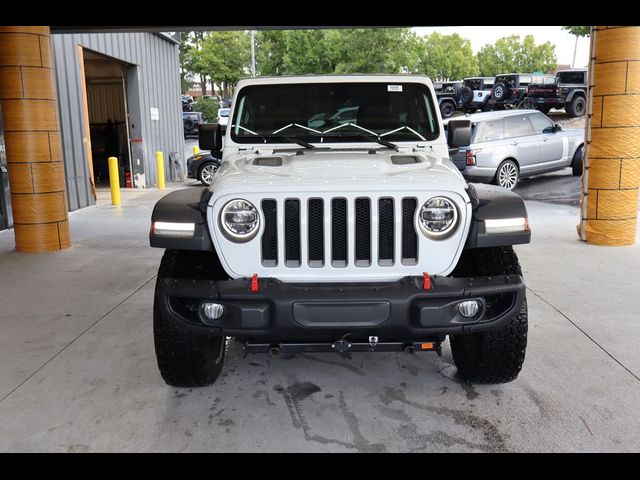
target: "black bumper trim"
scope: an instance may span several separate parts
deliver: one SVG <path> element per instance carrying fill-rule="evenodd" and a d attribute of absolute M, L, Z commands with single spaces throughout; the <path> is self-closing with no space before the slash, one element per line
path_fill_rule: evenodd
<path fill-rule="evenodd" d="M 165 315 L 171 315 L 189 323 L 215 329 L 224 335 L 265 340 L 272 342 L 330 342 L 349 334 L 354 342 L 372 335 L 380 337 L 380 342 L 436 339 L 445 335 L 485 330 L 499 326 L 519 311 L 525 296 L 525 286 L 520 275 L 503 276 L 466 278 L 433 277 L 431 290 L 422 290 L 422 277 L 406 277 L 396 282 L 348 284 L 288 284 L 272 278 L 259 279 L 259 292 L 250 292 L 250 278 L 216 282 L 217 281 L 164 278 L 159 281 L 156 293 L 160 307 Z M 480 311 L 473 319 L 466 319 L 458 313 L 457 305 L 458 301 L 476 299 L 480 302 Z M 202 305 L 206 300 L 224 305 L 224 313 L 219 320 L 204 319 Z M 301 315 L 296 305 L 313 305 L 314 312 L 310 317 L 307 311 Z"/>

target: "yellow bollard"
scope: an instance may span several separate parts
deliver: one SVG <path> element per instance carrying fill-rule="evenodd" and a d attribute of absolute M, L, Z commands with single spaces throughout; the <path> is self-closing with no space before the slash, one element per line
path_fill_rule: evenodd
<path fill-rule="evenodd" d="M 198 146 L 193 146 L 193 154 L 196 155 L 200 153 L 200 150 Z"/>
<path fill-rule="evenodd" d="M 109 157 L 108 160 L 109 174 L 111 194 L 112 204 L 116 206 L 120 206 L 121 204 L 119 177 L 118 159 L 115 157 Z"/>
<path fill-rule="evenodd" d="M 156 151 L 156 161 L 157 179 L 157 183 L 158 189 L 165 189 L 164 161 L 163 156 L 163 151 Z"/>

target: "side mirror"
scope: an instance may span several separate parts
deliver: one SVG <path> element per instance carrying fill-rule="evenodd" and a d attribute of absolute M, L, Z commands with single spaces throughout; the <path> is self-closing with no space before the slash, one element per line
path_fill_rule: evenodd
<path fill-rule="evenodd" d="M 555 132 L 562 131 L 562 127 L 561 125 L 556 123 L 555 125 L 554 123 L 554 130 Z"/>
<path fill-rule="evenodd" d="M 199 124 L 198 133 L 199 131 L 199 148 L 203 150 L 218 151 L 222 150 L 222 136 L 221 125 L 214 123 L 206 123 L 204 124 Z"/>
<path fill-rule="evenodd" d="M 462 146 L 468 146 L 471 142 L 471 120 L 450 120 L 446 129 L 447 138 L 447 142 L 450 148 L 458 148 Z"/>

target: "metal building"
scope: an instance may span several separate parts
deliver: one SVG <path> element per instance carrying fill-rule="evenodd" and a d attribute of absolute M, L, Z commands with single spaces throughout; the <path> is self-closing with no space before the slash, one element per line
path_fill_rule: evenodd
<path fill-rule="evenodd" d="M 169 160 L 181 159 L 184 146 L 179 69 L 179 43 L 167 34 L 144 32 L 92 33 L 55 34 L 51 36 L 54 68 L 59 102 L 58 107 L 68 204 L 69 211 L 95 204 L 95 187 L 108 186 L 107 156 L 116 156 L 119 160 L 122 187 L 140 188 L 151 187 L 156 184 L 155 151 L 163 151 L 165 158 L 165 178 L 174 179 L 176 166 Z"/>

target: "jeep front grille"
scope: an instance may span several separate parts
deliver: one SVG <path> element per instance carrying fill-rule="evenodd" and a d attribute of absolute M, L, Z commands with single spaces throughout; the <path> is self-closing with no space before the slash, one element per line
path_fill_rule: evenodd
<path fill-rule="evenodd" d="M 380 267 L 393 266 L 397 260 L 406 265 L 415 265 L 418 261 L 418 239 L 413 220 L 418 201 L 412 197 L 397 198 L 387 197 L 372 198 L 362 197 L 348 200 L 340 197 L 331 199 L 311 198 L 305 199 L 295 198 L 278 201 L 271 199 L 262 200 L 261 205 L 265 224 L 262 236 L 262 263 L 266 268 L 279 266 L 278 251 L 284 254 L 284 266 L 293 268 L 302 266 L 339 268 L 353 264 L 357 267 L 370 267 L 375 261 Z M 284 242 L 283 246 L 278 245 L 279 240 Z"/>

